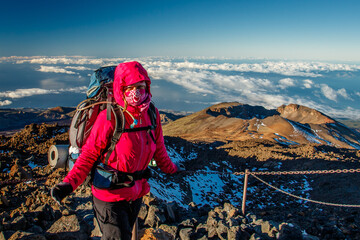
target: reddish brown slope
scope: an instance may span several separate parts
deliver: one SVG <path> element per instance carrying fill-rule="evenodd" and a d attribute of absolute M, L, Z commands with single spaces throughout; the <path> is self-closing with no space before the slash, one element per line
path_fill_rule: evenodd
<path fill-rule="evenodd" d="M 164 134 L 170 136 L 176 136 L 191 140 L 210 142 L 217 141 L 240 141 L 250 139 L 265 139 L 280 142 L 284 144 L 294 144 L 313 143 L 333 145 L 338 147 L 353 148 L 360 148 L 360 134 L 351 130 L 344 125 L 323 114 L 320 112 L 310 108 L 293 104 L 281 106 L 276 110 L 268 110 L 260 106 L 252 106 L 244 104 L 232 102 L 233 103 L 221 103 L 185 117 L 179 119 L 164 126 Z"/>

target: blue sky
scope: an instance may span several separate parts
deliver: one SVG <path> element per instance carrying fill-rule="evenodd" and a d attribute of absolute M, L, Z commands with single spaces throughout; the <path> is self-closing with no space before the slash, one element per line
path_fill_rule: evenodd
<path fill-rule="evenodd" d="M 233 101 L 272 108 L 285 104 L 296 103 L 316 109 L 334 117 L 360 119 L 360 83 L 360 1 L 350 0 L 335 1 L 331 0 L 284 0 L 234 1 L 222 0 L 190 1 L 186 0 L 148 1 L 43 1 L 16 0 L 1 2 L 0 28 L 0 108 L 76 106 L 84 98 L 90 75 L 95 69 L 108 64 L 115 65 L 124 61 L 138 60 L 144 65 L 153 81 L 152 88 L 154 99 L 160 109 L 170 109 L 180 111 L 198 111 L 218 102 Z"/>
<path fill-rule="evenodd" d="M 360 61 L 360 30 L 360 1 L 339 1 L 326 0 L 276 1 L 226 1 L 186 1 L 94 1 L 22 1 L 2 1 L 0 20 L 0 56 L 30 56 L 41 55 L 45 56 L 74 55 L 105 57 L 117 56 L 128 57 L 159 56 L 207 56 L 240 58 L 245 57 L 280 59 L 296 59 Z"/>

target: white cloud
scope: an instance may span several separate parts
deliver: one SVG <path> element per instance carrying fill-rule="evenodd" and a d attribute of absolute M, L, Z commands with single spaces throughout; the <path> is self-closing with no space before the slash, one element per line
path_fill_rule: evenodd
<path fill-rule="evenodd" d="M 87 89 L 87 87 L 83 86 L 79 87 L 71 88 L 60 89 L 58 90 L 52 89 L 31 88 L 29 89 L 17 89 L 13 91 L 10 91 L 0 92 L 0 97 L 4 98 L 8 98 L 15 99 L 33 96 L 37 95 L 52 94 L 58 94 L 62 92 L 67 92 L 84 93 Z"/>
<path fill-rule="evenodd" d="M 53 93 L 57 93 L 57 91 L 55 90 L 51 90 L 36 88 L 31 88 L 29 89 L 18 89 L 14 91 L 12 91 L 0 92 L 0 97 L 12 98 L 13 99 L 27 97 L 36 95 L 40 95 Z"/>
<path fill-rule="evenodd" d="M 336 101 L 337 101 L 337 92 L 326 84 L 321 84 L 320 87 L 321 91 L 325 97 L 329 99 L 329 100 Z"/>
<path fill-rule="evenodd" d="M 338 94 L 346 99 L 351 99 L 348 95 L 346 89 L 342 88 L 343 89 L 339 89 L 337 92 Z"/>
<path fill-rule="evenodd" d="M 39 70 L 38 68 L 37 71 L 44 72 L 62 73 L 69 74 L 76 74 L 75 72 L 66 70 L 66 69 L 55 66 L 45 66 L 41 65 Z"/>
<path fill-rule="evenodd" d="M 66 66 L 65 69 L 72 69 L 81 71 L 94 70 L 92 69 L 87 67 L 81 66 Z"/>
<path fill-rule="evenodd" d="M 191 92 L 206 93 L 215 93 L 210 89 L 212 88 L 208 83 L 208 72 L 195 72 L 187 70 L 182 71 L 174 69 L 164 68 L 148 68 L 148 72 L 152 79 L 156 80 L 163 79 L 171 82 L 181 86 L 187 89 Z"/>
<path fill-rule="evenodd" d="M 14 62 L 18 64 L 24 63 L 53 65 L 62 64 L 68 65 L 72 64 L 81 65 L 94 65 L 98 66 L 111 65 L 116 65 L 122 62 L 127 61 L 138 60 L 146 67 L 153 67 L 153 66 L 170 68 L 175 69 L 191 69 L 217 71 L 231 71 L 246 72 L 269 73 L 274 73 L 289 76 L 299 76 L 316 77 L 323 76 L 321 72 L 338 71 L 346 71 L 348 72 L 360 70 L 360 65 L 350 64 L 340 64 L 316 62 L 294 61 L 265 61 L 257 63 L 243 63 L 239 64 L 225 63 L 201 63 L 195 58 L 187 58 L 187 61 L 182 58 L 173 58 L 161 57 L 154 58 L 150 57 L 144 58 L 95 58 L 80 56 L 64 56 L 54 57 L 36 56 L 34 57 L 4 57 L 0 59 L 2 61 Z M 69 69 L 82 70 L 89 70 L 79 68 L 69 67 Z"/>
<path fill-rule="evenodd" d="M 148 67 L 148 73 L 153 80 L 165 80 L 173 83 L 185 88 L 190 92 L 202 94 L 215 94 L 216 96 L 227 95 L 231 92 L 235 92 L 238 95 L 244 92 L 251 92 L 255 91 L 260 92 L 272 91 L 276 90 L 276 86 L 272 84 L 272 82 L 267 79 L 255 78 L 249 78 L 239 75 L 225 75 L 214 72 L 203 70 L 198 71 L 187 69 L 181 70 L 168 68 L 160 66 L 155 67 Z"/>
<path fill-rule="evenodd" d="M 185 88 L 190 92 L 204 95 L 205 94 L 214 96 L 214 101 L 236 101 L 256 105 L 262 105 L 266 107 L 277 107 L 285 103 L 291 103 L 295 101 L 288 97 L 275 94 L 273 93 L 277 91 L 277 85 L 272 83 L 271 80 L 259 78 L 249 78 L 239 75 L 226 75 L 204 70 L 199 71 L 187 69 L 179 70 L 161 66 L 148 67 L 149 76 L 155 81 L 162 79 L 173 83 Z M 290 81 L 286 82 L 291 85 Z"/>
<path fill-rule="evenodd" d="M 80 87 L 68 88 L 63 89 L 59 89 L 59 92 L 66 92 L 81 93 L 85 93 L 88 88 L 89 87 L 83 86 Z"/>
<path fill-rule="evenodd" d="M 346 99 L 351 100 L 351 99 L 347 93 L 346 89 L 342 88 L 337 90 L 337 91 L 330 87 L 326 84 L 320 84 L 319 86 L 323 95 L 330 100 L 334 101 L 336 102 L 338 97 L 340 96 Z"/>
<path fill-rule="evenodd" d="M 321 76 L 321 74 L 311 73 L 311 68 L 308 67 L 304 68 L 303 63 L 294 63 L 274 62 L 270 62 L 247 64 L 248 63 L 238 64 L 223 63 L 219 64 L 212 64 L 198 63 L 186 61 L 182 62 L 172 62 L 156 61 L 154 62 L 147 62 L 146 65 L 150 67 L 157 66 L 178 69 L 196 69 L 200 70 L 223 71 L 251 72 L 264 73 L 274 73 L 291 76 L 301 76 L 316 77 Z"/>
<path fill-rule="evenodd" d="M 303 79 L 303 83 L 304 87 L 308 89 L 312 88 L 312 87 L 314 83 L 313 81 L 309 79 L 305 79 L 304 81 Z"/>
<path fill-rule="evenodd" d="M 43 64 L 52 65 L 63 64 L 68 65 L 72 64 L 81 65 L 95 65 L 99 66 L 110 65 L 116 65 L 121 62 L 127 61 L 130 59 L 124 58 L 94 58 L 83 56 L 60 56 L 56 57 L 38 56 L 34 56 L 32 57 L 15 57 L 3 58 L 0 60 L 14 62 L 18 64 L 28 63 L 35 64 Z"/>
<path fill-rule="evenodd" d="M 40 80 L 40 84 L 41 88 L 46 89 L 55 89 L 64 88 L 65 86 L 65 82 L 63 81 L 59 81 L 59 79 L 53 78 L 48 78 L 50 79 L 46 79 Z"/>
<path fill-rule="evenodd" d="M 296 84 L 296 80 L 289 78 L 286 78 L 279 80 L 279 86 L 281 89 L 285 89 L 289 87 L 294 87 Z"/>
<path fill-rule="evenodd" d="M 5 101 L 0 101 L 0 106 L 5 106 L 13 104 L 12 103 L 12 101 L 8 100 L 3 100 Z"/>
<path fill-rule="evenodd" d="M 185 61 L 181 62 L 177 61 L 172 62 L 170 61 L 152 61 L 144 63 L 148 67 L 153 67 L 157 66 L 176 69 L 188 69 L 209 70 L 214 71 L 218 70 L 225 71 L 251 72 L 264 73 L 274 73 L 289 76 L 321 77 L 322 76 L 321 72 L 338 71 L 356 71 L 360 70 L 360 65 L 335 64 L 316 62 L 295 62 L 273 61 L 269 61 L 258 63 L 244 63 L 240 64 L 222 63 L 211 63 L 211 64 L 195 62 Z"/>
<path fill-rule="evenodd" d="M 319 111 L 335 118 L 348 118 L 354 120 L 360 120 L 360 110 L 355 108 L 349 107 L 338 109 L 328 106 L 323 106 L 325 105 L 319 106 L 320 105 L 313 107 Z"/>

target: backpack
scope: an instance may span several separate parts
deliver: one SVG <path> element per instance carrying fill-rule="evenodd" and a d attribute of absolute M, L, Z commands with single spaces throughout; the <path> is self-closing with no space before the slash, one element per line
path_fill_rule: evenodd
<path fill-rule="evenodd" d="M 87 98 L 78 104 L 76 111 L 70 125 L 69 134 L 70 147 L 69 148 L 69 162 L 68 166 L 71 170 L 80 153 L 82 147 L 85 143 L 100 112 L 106 109 L 107 113 L 107 120 L 115 119 L 115 125 L 114 132 L 108 145 L 101 155 L 106 153 L 105 162 L 103 163 L 98 162 L 93 168 L 91 176 L 87 178 L 86 183 L 92 182 L 94 186 L 98 185 L 98 188 L 115 188 L 132 186 L 136 180 L 141 178 L 144 173 L 148 179 L 149 173 L 136 172 L 132 174 L 122 173 L 107 166 L 108 160 L 123 132 L 147 131 L 155 143 L 155 139 L 151 131 L 156 128 L 156 110 L 154 105 L 151 101 L 148 113 L 151 120 L 151 126 L 125 129 L 125 119 L 122 107 L 117 104 L 114 98 L 113 87 L 114 74 L 116 66 L 107 66 L 95 70 L 91 77 L 90 83 L 86 93 Z M 120 183 L 114 183 L 114 178 L 119 179 L 123 179 L 126 184 Z"/>

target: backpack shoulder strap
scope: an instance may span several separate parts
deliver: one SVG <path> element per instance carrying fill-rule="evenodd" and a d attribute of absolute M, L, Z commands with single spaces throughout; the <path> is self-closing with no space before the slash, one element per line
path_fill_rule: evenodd
<path fill-rule="evenodd" d="M 157 126 L 156 121 L 157 114 L 156 112 L 156 108 L 153 102 L 150 102 L 150 105 L 148 111 L 150 118 L 151 122 L 151 126 L 149 130 L 148 131 L 149 134 L 155 144 L 156 144 L 156 140 L 154 136 L 153 135 L 151 130 L 155 130 Z"/>
<path fill-rule="evenodd" d="M 157 126 L 156 121 L 157 116 L 156 112 L 156 108 L 153 102 L 150 102 L 150 107 L 149 105 L 148 111 L 150 118 L 152 126 L 152 129 L 156 129 Z"/>
<path fill-rule="evenodd" d="M 108 161 L 111 154 L 114 150 L 117 143 L 121 136 L 124 131 L 125 125 L 125 118 L 123 113 L 119 106 L 115 106 L 111 105 L 110 106 L 111 111 L 115 117 L 115 129 L 112 137 L 108 147 L 105 150 L 105 152 L 107 152 L 105 159 L 105 165 L 108 165 Z"/>

